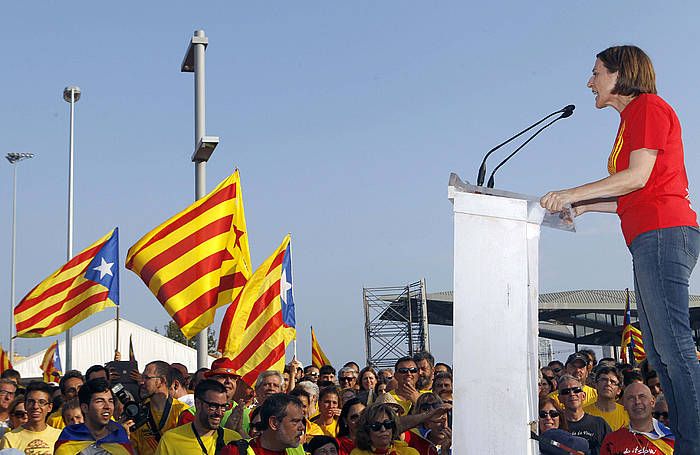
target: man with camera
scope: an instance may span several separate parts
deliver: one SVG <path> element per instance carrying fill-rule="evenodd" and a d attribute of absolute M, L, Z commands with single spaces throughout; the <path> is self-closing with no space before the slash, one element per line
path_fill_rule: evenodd
<path fill-rule="evenodd" d="M 165 432 L 177 426 L 178 417 L 186 409 L 187 405 L 169 396 L 169 385 L 167 381 L 168 372 L 170 365 L 163 361 L 154 361 L 147 364 L 141 376 L 139 392 L 147 417 L 144 424 L 136 424 L 137 428 L 129 434 L 134 446 L 140 455 L 153 455 L 156 451 L 160 439 Z"/>
<path fill-rule="evenodd" d="M 55 446 L 55 455 L 66 455 L 96 453 L 107 453 L 117 455 L 134 454 L 132 445 L 124 428 L 118 423 L 112 420 L 115 405 L 114 396 L 107 381 L 103 379 L 93 379 L 84 384 L 78 392 L 80 407 L 84 417 L 84 423 L 68 426 L 63 429 Z"/>
<path fill-rule="evenodd" d="M 227 428 L 221 428 L 221 423 L 224 413 L 228 406 L 225 386 L 216 380 L 208 379 L 198 383 L 195 392 L 195 402 L 196 412 L 194 422 L 179 426 L 165 433 L 161 439 L 155 455 L 197 454 L 218 454 L 225 445 L 241 439 L 240 434 Z"/>

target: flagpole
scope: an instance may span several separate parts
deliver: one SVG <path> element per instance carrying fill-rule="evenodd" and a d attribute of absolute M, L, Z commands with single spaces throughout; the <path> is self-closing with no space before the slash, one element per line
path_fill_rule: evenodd
<path fill-rule="evenodd" d="M 81 93 L 80 88 L 76 86 L 69 86 L 64 89 L 63 93 L 63 97 L 66 102 L 70 103 L 70 123 L 69 146 L 69 166 L 68 199 L 68 217 L 67 240 L 67 259 L 69 262 L 72 257 L 73 241 L 73 168 L 74 146 L 74 111 L 75 103 L 80 99 Z M 66 352 L 65 361 L 65 371 L 72 370 L 72 341 L 71 330 L 67 329 L 65 333 L 65 348 Z"/>
<path fill-rule="evenodd" d="M 206 164 L 219 141 L 218 137 L 206 136 L 205 109 L 205 50 L 208 44 L 208 39 L 205 35 L 204 30 L 196 30 L 181 65 L 181 72 L 194 72 L 195 136 L 195 150 L 191 159 L 195 166 L 195 201 L 203 198 L 206 194 Z M 208 327 L 203 329 L 196 335 L 197 357 L 197 367 L 202 368 L 208 366 Z"/>
<path fill-rule="evenodd" d="M 119 338 L 120 330 L 119 332 L 120 326 L 120 305 L 116 305 L 116 337 L 115 354 L 120 351 L 119 350 Z"/>

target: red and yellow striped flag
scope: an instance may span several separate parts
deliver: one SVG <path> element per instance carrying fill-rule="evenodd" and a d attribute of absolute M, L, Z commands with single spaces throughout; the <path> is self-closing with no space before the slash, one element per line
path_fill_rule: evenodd
<path fill-rule="evenodd" d="M 238 169 L 233 174 L 219 184 L 211 193 L 200 199 L 147 234 L 129 249 L 125 266 L 137 274 L 161 303 L 186 337 L 191 338 L 213 322 L 216 309 L 235 300 L 250 274 L 250 256 L 239 173 Z"/>
<path fill-rule="evenodd" d="M 41 362 L 40 367 L 43 373 L 43 380 L 46 382 L 58 382 L 59 379 L 62 373 L 62 368 L 58 348 L 58 342 L 55 342 L 50 345 L 45 354 Z"/>
<path fill-rule="evenodd" d="M 290 313 L 280 297 L 281 292 L 288 293 L 291 289 L 291 283 L 283 279 L 290 264 L 288 260 L 290 237 L 288 234 L 277 250 L 261 264 L 245 285 L 237 306 L 230 305 L 222 325 L 230 324 L 226 332 L 231 335 L 219 343 L 223 356 L 232 359 L 235 368 L 247 384 L 252 385 L 260 372 L 271 369 L 282 371 L 284 367 L 286 347 L 295 336 L 293 311 Z"/>
<path fill-rule="evenodd" d="M 311 347 L 312 365 L 318 368 L 320 368 L 325 365 L 332 365 L 319 344 L 312 326 L 311 328 Z"/>
<path fill-rule="evenodd" d="M 7 352 L 0 345 L 0 374 L 1 374 L 5 371 L 13 368 L 10 357 L 9 356 Z"/>
<path fill-rule="evenodd" d="M 631 318 L 630 296 L 628 288 L 626 291 L 626 299 L 624 323 L 622 334 L 621 347 L 621 359 L 623 363 L 627 363 L 627 356 L 628 346 L 632 351 L 632 355 L 637 363 L 642 362 L 646 357 L 643 343 L 641 330 L 632 325 Z"/>
<path fill-rule="evenodd" d="M 108 307 L 112 307 L 118 304 L 119 298 L 118 271 L 119 267 L 118 252 L 118 229 L 115 229 L 79 253 L 64 265 L 40 283 L 26 295 L 14 309 L 14 319 L 18 337 L 45 337 L 60 334 L 85 318 Z"/>

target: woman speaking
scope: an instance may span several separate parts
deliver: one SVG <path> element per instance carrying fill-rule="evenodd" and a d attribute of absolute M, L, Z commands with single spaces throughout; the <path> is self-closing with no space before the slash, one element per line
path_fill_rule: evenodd
<path fill-rule="evenodd" d="M 616 212 L 620 218 L 623 235 L 632 255 L 637 306 L 644 344 L 649 362 L 657 370 L 668 402 L 671 428 L 676 437 L 675 451 L 677 455 L 700 454 L 700 370 L 689 320 L 689 279 L 698 258 L 700 239 L 696 214 L 690 206 L 680 123 L 673 109 L 656 94 L 655 74 L 650 58 L 636 46 L 615 46 L 598 53 L 588 86 L 594 92 L 596 108 L 612 107 L 619 112 L 621 120 L 608 162 L 609 176 L 598 181 L 565 190 L 549 192 L 541 198 L 541 205 L 552 212 L 560 211 L 570 203 L 576 216 L 588 212 Z"/>

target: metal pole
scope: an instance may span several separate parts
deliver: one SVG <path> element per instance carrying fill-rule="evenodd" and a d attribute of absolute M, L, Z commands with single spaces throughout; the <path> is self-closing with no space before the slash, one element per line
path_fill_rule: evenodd
<path fill-rule="evenodd" d="M 116 307 L 116 335 L 115 350 L 115 354 L 120 351 L 119 350 L 119 339 L 120 319 L 120 307 L 118 304 Z"/>
<path fill-rule="evenodd" d="M 80 97 L 80 88 L 73 86 L 65 88 L 63 94 L 64 100 L 70 103 L 70 124 L 69 147 L 69 168 L 68 191 L 68 217 L 67 240 L 67 262 L 72 258 L 73 244 L 73 177 L 74 137 L 74 111 L 75 103 Z M 67 329 L 65 333 L 65 348 L 66 352 L 65 367 L 65 371 L 72 370 L 72 339 L 71 330 Z"/>
<path fill-rule="evenodd" d="M 200 142 L 206 133 L 205 118 L 205 44 L 194 44 L 194 50 L 195 107 L 195 148 L 197 148 Z M 206 192 L 206 161 L 195 161 L 195 201 L 205 196 Z M 197 336 L 197 364 L 198 368 L 208 367 L 208 328 L 201 331 Z M 204 39 L 206 33 L 202 30 L 196 30 L 193 35 Z"/>
<path fill-rule="evenodd" d="M 10 320 L 9 318 L 10 326 L 10 352 L 9 354 L 10 362 L 14 363 L 14 331 L 15 327 L 14 322 L 15 287 L 15 257 L 16 235 L 16 176 L 17 166 L 13 165 L 13 192 L 12 215 L 12 235 L 11 258 L 11 282 L 10 305 Z"/>

